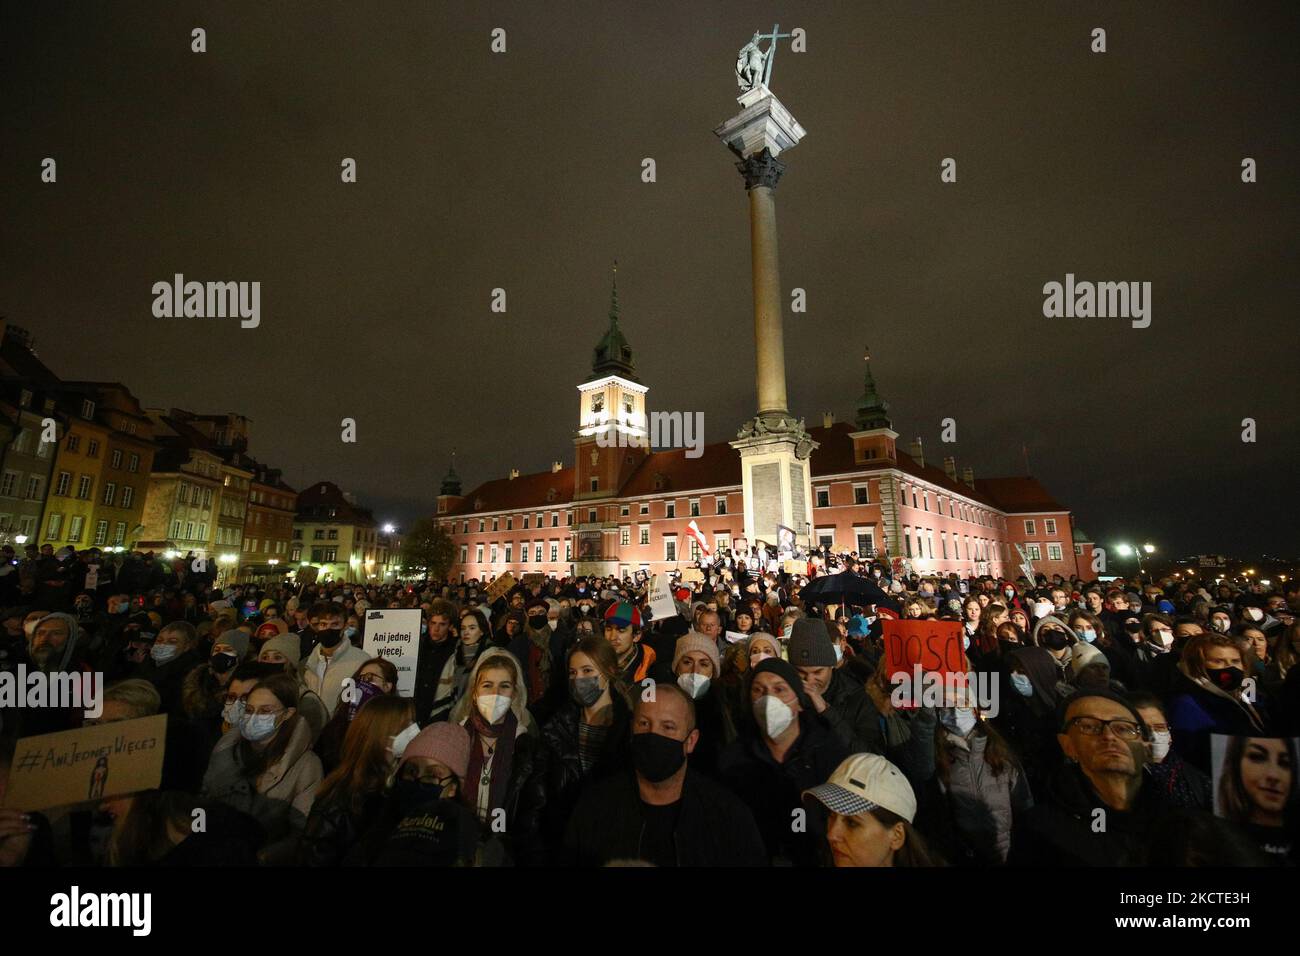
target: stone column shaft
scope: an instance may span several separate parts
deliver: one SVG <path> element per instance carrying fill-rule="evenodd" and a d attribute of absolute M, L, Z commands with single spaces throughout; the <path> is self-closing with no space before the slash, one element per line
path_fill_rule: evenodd
<path fill-rule="evenodd" d="M 755 345 L 756 349 L 756 386 L 759 416 L 788 415 L 783 334 L 783 307 L 779 273 L 774 189 L 766 185 L 754 185 L 748 190 L 750 206 Z"/>

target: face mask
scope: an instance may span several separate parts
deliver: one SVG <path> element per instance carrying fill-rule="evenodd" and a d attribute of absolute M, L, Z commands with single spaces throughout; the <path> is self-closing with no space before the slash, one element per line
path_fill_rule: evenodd
<path fill-rule="evenodd" d="M 223 674 L 231 670 L 237 665 L 238 661 L 236 655 L 223 652 L 214 655 L 210 658 L 209 665 L 210 670 L 216 674 Z"/>
<path fill-rule="evenodd" d="M 1262 620 L 1264 616 L 1263 612 L 1259 608 L 1253 607 L 1247 610 L 1247 614 L 1250 619 L 1255 622 L 1258 622 Z"/>
<path fill-rule="evenodd" d="M 350 641 L 356 634 L 359 629 L 355 626 L 349 626 L 344 629 L 342 636 Z"/>
<path fill-rule="evenodd" d="M 494 694 L 485 694 L 477 697 L 475 702 L 480 714 L 490 724 L 494 724 L 501 719 L 510 708 L 511 704 L 511 698 Z"/>
<path fill-rule="evenodd" d="M 528 617 L 528 621 L 531 627 L 535 630 L 540 630 L 546 626 L 546 615 L 531 615 Z"/>
<path fill-rule="evenodd" d="M 338 645 L 342 639 L 342 631 L 337 629 L 316 630 L 315 635 L 320 646 L 329 649 Z"/>
<path fill-rule="evenodd" d="M 1080 630 L 1078 633 L 1080 638 L 1089 643 L 1095 642 L 1096 638 L 1096 631 L 1092 628 Z"/>
<path fill-rule="evenodd" d="M 1032 697 L 1033 689 L 1029 676 L 1014 671 L 1010 676 L 1011 683 L 1016 692 L 1025 697 Z"/>
<path fill-rule="evenodd" d="M 763 651 L 757 651 L 749 657 L 751 667 L 756 665 L 764 660 L 775 656 L 770 653 Z"/>
<path fill-rule="evenodd" d="M 693 699 L 698 699 L 706 693 L 711 682 L 709 677 L 696 673 L 681 674 L 677 679 L 677 685 Z"/>
<path fill-rule="evenodd" d="M 1066 647 L 1069 643 L 1067 635 L 1058 629 L 1052 629 L 1041 632 L 1040 637 L 1041 643 L 1046 647 L 1053 650 L 1060 650 Z"/>
<path fill-rule="evenodd" d="M 1171 734 L 1167 731 L 1158 731 L 1153 733 L 1153 738 L 1151 742 L 1151 749 L 1153 758 L 1157 762 L 1161 762 L 1167 755 L 1170 749 L 1171 743 Z"/>
<path fill-rule="evenodd" d="M 636 772 L 650 782 L 657 783 L 666 780 L 678 771 L 686 760 L 683 742 L 654 733 L 638 733 L 631 736 L 631 749 L 633 764 Z"/>
<path fill-rule="evenodd" d="M 278 715 L 272 714 L 246 714 L 241 717 L 239 726 L 241 735 L 247 740 L 254 742 L 265 740 L 275 733 L 277 726 L 276 722 Z"/>
<path fill-rule="evenodd" d="M 382 695 L 382 689 L 366 680 L 360 680 L 355 685 L 355 695 L 356 699 L 348 702 L 348 721 L 352 722 L 362 705 L 374 697 Z"/>
<path fill-rule="evenodd" d="M 1230 692 L 1237 690 L 1242 685 L 1244 678 L 1244 673 L 1241 668 L 1233 667 L 1229 667 L 1216 670 L 1207 670 L 1207 675 L 1212 682 L 1222 690 Z"/>
<path fill-rule="evenodd" d="M 242 700 L 237 700 L 224 706 L 222 712 L 223 719 L 227 725 L 234 726 L 240 724 L 245 711 L 245 702 Z"/>
<path fill-rule="evenodd" d="M 940 720 L 946 728 L 962 737 L 966 737 L 975 726 L 976 718 L 973 708 L 954 708 L 941 711 Z"/>
<path fill-rule="evenodd" d="M 1005 597 L 1009 600 L 1013 598 L 1016 593 L 1012 590 L 1007 588 L 1004 592 Z"/>
<path fill-rule="evenodd" d="M 420 731 L 419 725 L 413 722 L 404 730 L 391 738 L 390 750 L 393 756 L 396 760 L 400 760 L 406 748 L 413 739 L 417 736 Z"/>
<path fill-rule="evenodd" d="M 1230 627 L 1230 622 L 1221 618 L 1217 618 L 1212 623 L 1212 627 L 1217 631 L 1221 633 L 1227 633 Z"/>
<path fill-rule="evenodd" d="M 424 805 L 440 800 L 450 783 L 427 782 L 420 780 L 411 780 L 399 779 L 393 785 L 393 797 L 403 812 L 408 812 Z"/>
<path fill-rule="evenodd" d="M 129 603 L 119 603 L 116 608 L 115 613 L 120 614 L 124 614 L 128 612 L 129 608 Z"/>
<path fill-rule="evenodd" d="M 1173 641 L 1173 631 L 1168 629 L 1163 629 L 1153 632 L 1153 635 L 1162 647 L 1166 649 L 1172 645 Z"/>
<path fill-rule="evenodd" d="M 570 693 L 572 697 L 580 706 L 587 707 L 591 706 L 600 699 L 604 691 L 600 684 L 599 677 L 591 676 L 575 678 L 570 680 Z"/>
<path fill-rule="evenodd" d="M 160 664 L 169 661 L 177 655 L 178 649 L 176 645 L 160 645 L 155 643 L 150 650 L 150 655 L 154 662 Z"/>
<path fill-rule="evenodd" d="M 835 643 L 833 647 L 835 654 L 837 664 L 842 661 L 843 655 L 843 651 L 839 643 Z"/>
<path fill-rule="evenodd" d="M 550 619 L 547 621 L 547 625 L 552 632 L 556 631 L 558 627 L 559 621 L 558 619 Z"/>
<path fill-rule="evenodd" d="M 580 611 L 584 614 L 588 614 L 591 609 L 589 605 L 580 605 Z"/>
<path fill-rule="evenodd" d="M 755 718 L 765 736 L 769 739 L 776 739 L 793 723 L 795 716 L 793 711 L 784 701 L 773 695 L 766 695 L 754 703 L 753 710 Z"/>

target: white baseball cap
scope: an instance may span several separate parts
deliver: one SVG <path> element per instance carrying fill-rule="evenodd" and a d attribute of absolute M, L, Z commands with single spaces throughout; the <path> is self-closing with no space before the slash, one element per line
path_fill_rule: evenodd
<path fill-rule="evenodd" d="M 917 808 L 916 798 L 910 783 L 898 768 L 884 757 L 874 754 L 855 754 L 844 760 L 836 769 L 826 783 L 805 791 L 803 795 L 814 797 L 831 810 L 839 814 L 852 816 L 868 812 L 879 807 L 891 812 L 911 823 L 915 816 Z"/>

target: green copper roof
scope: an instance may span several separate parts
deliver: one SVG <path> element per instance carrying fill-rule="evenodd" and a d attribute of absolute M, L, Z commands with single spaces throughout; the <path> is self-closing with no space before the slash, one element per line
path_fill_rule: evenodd
<path fill-rule="evenodd" d="M 619 309 L 617 291 L 617 265 L 615 261 L 609 313 L 609 327 L 594 349 L 594 353 L 591 380 L 609 375 L 617 375 L 636 382 L 632 351 L 619 325 Z"/>
<path fill-rule="evenodd" d="M 866 353 L 866 365 L 863 395 L 858 405 L 856 419 L 859 428 L 863 430 L 878 428 L 892 428 L 892 423 L 888 415 L 888 403 L 879 396 L 871 370 L 869 348 Z"/>

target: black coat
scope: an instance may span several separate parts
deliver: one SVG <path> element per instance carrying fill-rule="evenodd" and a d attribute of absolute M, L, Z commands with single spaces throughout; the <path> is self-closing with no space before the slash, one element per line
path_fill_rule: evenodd
<path fill-rule="evenodd" d="M 728 788 L 740 796 L 752 812 L 761 832 L 768 857 L 786 859 L 800 866 L 818 866 L 825 841 L 825 827 L 818 801 L 803 804 L 802 792 L 827 781 L 835 769 L 849 754 L 849 750 L 819 717 L 809 711 L 799 713 L 800 735 L 782 763 L 777 765 L 757 730 L 751 726 L 721 755 L 719 773 Z M 795 809 L 807 809 L 806 827 L 797 833 L 791 826 Z"/>
<path fill-rule="evenodd" d="M 571 814 L 581 795 L 584 783 L 626 770 L 629 766 L 628 742 L 631 717 L 630 709 L 620 694 L 612 692 L 613 721 L 607 732 L 602 750 L 594 764 L 584 773 L 579 757 L 578 742 L 581 708 L 571 701 L 561 708 L 543 728 L 542 735 L 544 746 L 537 761 L 534 779 L 529 782 L 529 800 L 541 807 L 541 835 L 547 857 L 557 860 Z"/>
<path fill-rule="evenodd" d="M 434 703 L 441 674 L 447 660 L 455 650 L 460 642 L 454 635 L 450 635 L 440 643 L 435 644 L 424 634 L 421 639 L 416 669 L 414 696 L 416 721 L 423 727 L 428 722 Z"/>
<path fill-rule="evenodd" d="M 1124 811 L 1115 810 L 1105 804 L 1077 765 L 1068 765 L 1056 775 L 1041 802 L 1016 817 L 1007 863 L 1011 866 L 1043 867 L 1090 866 L 1141 866 L 1147 856 L 1151 832 L 1160 816 L 1168 811 L 1155 789 L 1145 778 L 1131 809 Z"/>
<path fill-rule="evenodd" d="M 350 851 L 357 843 L 366 821 L 376 818 L 384 808 L 386 800 L 384 793 L 373 793 L 364 798 L 359 809 L 354 809 L 349 799 L 335 798 L 314 802 L 304 828 L 298 848 L 297 864 L 301 866 L 330 867 L 340 865 Z"/>
<path fill-rule="evenodd" d="M 761 866 L 767 863 L 763 842 L 751 813 L 736 796 L 689 767 L 684 780 L 674 838 L 678 866 Z M 590 784 L 575 807 L 565 835 L 565 859 L 570 865 L 601 866 L 615 859 L 639 859 L 644 825 L 636 774 L 629 770 Z"/>

